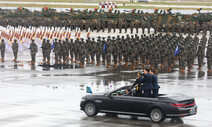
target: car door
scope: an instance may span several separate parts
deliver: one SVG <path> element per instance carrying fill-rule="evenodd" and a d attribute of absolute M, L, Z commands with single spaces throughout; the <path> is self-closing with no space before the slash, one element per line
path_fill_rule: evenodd
<path fill-rule="evenodd" d="M 110 96 L 104 95 L 106 96 L 102 99 L 102 103 L 101 110 L 112 111 L 120 111 L 120 106 L 119 108 L 120 103 L 120 99 L 121 100 L 119 96 Z"/>
<path fill-rule="evenodd" d="M 149 107 L 151 107 L 153 101 L 152 98 L 141 97 L 129 96 L 124 96 L 119 100 L 120 108 L 123 112 L 135 113 L 136 115 L 137 113 L 141 115 L 147 114 L 149 110 Z"/>

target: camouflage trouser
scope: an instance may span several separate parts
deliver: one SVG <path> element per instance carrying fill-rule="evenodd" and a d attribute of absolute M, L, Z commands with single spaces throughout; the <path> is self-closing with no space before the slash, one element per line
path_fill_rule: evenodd
<path fill-rule="evenodd" d="M 198 65 L 200 68 L 203 64 L 203 57 L 198 57 Z"/>
<path fill-rule="evenodd" d="M 108 33 L 112 32 L 111 31 L 111 27 L 108 27 Z"/>
<path fill-rule="evenodd" d="M 149 65 L 152 66 L 153 66 L 153 61 L 154 61 L 152 57 L 149 57 Z"/>
<path fill-rule="evenodd" d="M 50 61 L 50 53 L 48 53 L 47 56 L 47 60 Z"/>
<path fill-rule="evenodd" d="M 148 35 L 150 32 L 150 28 L 148 28 Z"/>
<path fill-rule="evenodd" d="M 97 26 L 97 31 L 98 33 L 101 29 L 101 27 L 99 26 Z"/>
<path fill-rule="evenodd" d="M 32 63 L 33 62 L 35 62 L 35 58 L 36 54 L 31 54 Z"/>
<path fill-rule="evenodd" d="M 73 53 L 75 54 L 75 60 L 79 59 L 79 53 L 77 52 Z"/>
<path fill-rule="evenodd" d="M 107 65 L 110 65 L 111 63 L 111 54 L 107 55 L 106 54 Z"/>
<path fill-rule="evenodd" d="M 142 60 L 142 64 L 145 64 L 145 56 L 143 54 L 141 58 Z"/>
<path fill-rule="evenodd" d="M 125 62 L 128 62 L 128 55 L 124 55 L 124 58 Z"/>
<path fill-rule="evenodd" d="M 207 62 L 208 70 L 211 70 L 212 62 L 212 58 L 207 58 Z"/>
<path fill-rule="evenodd" d="M 188 59 L 187 62 L 188 69 L 191 69 L 192 67 L 192 60 L 190 59 Z"/>
<path fill-rule="evenodd" d="M 105 27 L 102 27 L 102 31 L 104 32 L 105 31 Z"/>
<path fill-rule="evenodd" d="M 47 54 L 45 50 L 43 52 L 43 59 L 46 59 L 47 58 Z"/>
<path fill-rule="evenodd" d="M 74 54 L 73 51 L 70 51 L 70 56 L 72 60 L 74 56 L 72 55 Z"/>
<path fill-rule="evenodd" d="M 130 61 L 133 66 L 135 63 L 135 56 L 133 55 L 130 56 Z"/>
<path fill-rule="evenodd" d="M 122 61 L 122 55 L 120 54 L 117 56 L 119 57 L 119 61 Z"/>
<path fill-rule="evenodd" d="M 119 28 L 119 33 L 123 32 L 122 31 L 122 28 Z"/>
<path fill-rule="evenodd" d="M 172 60 L 172 58 L 169 58 L 168 61 L 168 68 L 171 68 Z"/>
<path fill-rule="evenodd" d="M 127 33 L 127 28 L 125 28 L 125 33 Z"/>
<path fill-rule="evenodd" d="M 58 63 L 59 53 L 55 53 L 55 63 Z"/>
<path fill-rule="evenodd" d="M 102 57 L 103 61 L 105 61 L 105 54 L 103 52 Z"/>
<path fill-rule="evenodd" d="M 136 28 L 136 33 L 138 33 L 138 28 Z"/>
<path fill-rule="evenodd" d="M 116 32 L 116 28 L 114 24 L 113 28 L 114 34 Z"/>
<path fill-rule="evenodd" d="M 85 56 L 80 56 L 80 61 L 81 65 L 84 65 L 85 60 Z"/>
<path fill-rule="evenodd" d="M 185 60 L 181 60 L 181 65 L 182 69 L 185 69 L 185 63 L 186 61 Z"/>
<path fill-rule="evenodd" d="M 145 32 L 145 28 L 142 28 L 142 34 L 146 33 Z"/>
<path fill-rule="evenodd" d="M 154 59 L 153 64 L 154 69 L 157 69 L 158 71 L 158 62 L 159 60 L 158 59 Z"/>
<path fill-rule="evenodd" d="M 17 59 L 18 52 L 13 52 L 15 60 L 16 59 Z"/>
<path fill-rule="evenodd" d="M 133 32 L 133 28 L 130 28 L 131 32 L 132 34 Z"/>
<path fill-rule="evenodd" d="M 114 63 L 116 66 L 117 62 L 117 55 L 113 55 Z"/>
<path fill-rule="evenodd" d="M 161 65 L 164 65 L 165 59 L 164 57 L 161 57 Z"/>
<path fill-rule="evenodd" d="M 5 52 L 3 51 L 1 51 L 1 57 L 4 58 L 5 54 Z"/>
<path fill-rule="evenodd" d="M 135 58 L 135 60 L 138 61 L 139 59 L 139 57 L 136 53 Z"/>
<path fill-rule="evenodd" d="M 67 53 L 63 53 L 63 62 L 66 63 L 67 57 Z"/>
<path fill-rule="evenodd" d="M 91 61 L 94 62 L 95 61 L 94 56 L 96 54 L 92 53 L 91 54 Z"/>
<path fill-rule="evenodd" d="M 101 55 L 100 54 L 96 54 L 96 60 L 98 65 L 100 65 L 100 59 Z"/>

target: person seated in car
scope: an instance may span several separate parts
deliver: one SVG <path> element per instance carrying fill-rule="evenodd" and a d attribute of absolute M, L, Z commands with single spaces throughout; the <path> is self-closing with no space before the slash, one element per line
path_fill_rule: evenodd
<path fill-rule="evenodd" d="M 142 87 L 144 91 L 144 97 L 151 97 L 151 90 L 153 90 L 152 79 L 152 75 L 148 72 L 150 72 L 150 70 L 146 68 L 145 70 L 144 68 L 144 78 L 141 78 L 143 79 L 139 82 L 143 83 L 143 87 Z"/>
<path fill-rule="evenodd" d="M 137 86 L 136 87 L 136 96 L 142 96 L 142 87 L 141 82 L 142 84 L 141 80 L 142 82 L 142 77 L 143 73 L 140 71 L 138 71 L 137 76 L 138 76 L 136 80 L 133 84 L 133 87 Z"/>
<path fill-rule="evenodd" d="M 153 87 L 152 94 L 153 92 L 153 97 L 156 98 L 158 97 L 158 94 L 160 86 L 158 85 L 157 74 L 156 76 L 155 71 L 156 70 L 152 69 L 151 68 L 150 73 L 152 76 L 152 83 Z"/>
<path fill-rule="evenodd" d="M 130 89 L 128 89 L 130 88 L 126 89 L 124 96 L 131 96 Z"/>

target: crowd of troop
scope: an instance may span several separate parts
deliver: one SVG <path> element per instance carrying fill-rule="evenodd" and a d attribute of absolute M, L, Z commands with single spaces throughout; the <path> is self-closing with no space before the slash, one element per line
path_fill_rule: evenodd
<path fill-rule="evenodd" d="M 179 68 L 181 72 L 184 72 L 187 65 L 188 71 L 190 71 L 194 63 L 195 58 L 197 57 L 199 69 L 204 65 L 203 61 L 206 55 L 207 59 L 208 72 L 212 71 L 211 70 L 212 60 L 212 35 L 208 40 L 204 34 L 200 39 L 196 34 L 194 37 L 189 34 L 185 37 L 180 34 L 179 36 L 175 34 L 161 34 L 156 34 L 144 35 L 138 36 L 137 34 L 129 36 L 130 35 L 113 37 L 109 36 L 107 38 L 99 36 L 97 39 L 88 37 L 86 40 L 83 38 L 74 40 L 66 38 L 65 40 L 55 39 L 53 44 L 51 44 L 49 39 L 43 39 L 42 45 L 42 49 L 43 59 L 44 64 L 50 64 L 50 55 L 53 50 L 55 61 L 54 59 L 55 64 L 69 64 L 70 61 L 79 62 L 80 66 L 84 67 L 86 60 L 86 64 L 95 64 L 98 66 L 103 62 L 108 68 L 113 64 L 114 67 L 125 62 L 125 66 L 131 65 L 132 70 L 133 69 L 140 64 L 143 67 L 149 66 L 150 68 L 154 68 L 157 72 L 159 68 L 167 68 L 170 72 L 178 60 L 179 62 Z M 30 45 L 30 51 L 32 59 L 32 65 L 36 64 L 35 63 L 35 59 L 38 47 L 33 39 Z M 14 54 L 14 61 L 17 62 L 18 50 L 18 45 L 15 39 L 12 45 L 12 49 Z M 2 61 L 4 61 L 5 49 L 5 44 L 3 38 L 0 45 Z M 205 55 L 206 49 L 207 51 Z"/>
<path fill-rule="evenodd" d="M 112 32 L 116 32 L 117 28 L 121 34 L 124 31 L 126 34 L 128 29 L 129 30 L 130 28 L 130 33 L 138 33 L 140 28 L 141 29 L 143 34 L 147 32 L 150 33 L 150 28 L 154 29 L 154 33 L 161 32 L 166 32 L 166 33 L 170 32 L 175 33 L 173 32 L 178 32 L 179 34 L 184 33 L 184 34 L 189 33 L 193 35 L 194 33 L 199 34 L 200 31 L 204 31 L 202 32 L 205 33 L 208 31 L 212 34 L 212 23 L 205 22 L 201 24 L 197 22 L 193 22 L 175 23 L 177 22 L 169 23 L 164 23 L 160 22 L 160 23 L 155 22 L 155 23 L 148 21 L 144 21 L 134 20 L 130 21 L 124 20 L 111 20 L 99 19 L 93 20 L 87 19 L 83 20 L 77 19 L 70 20 L 66 19 L 51 19 L 53 20 L 42 18 L 28 18 L 26 19 L 18 18 L 14 20 L 14 18 L 10 18 L 6 19 L 2 18 L 4 19 L 0 19 L 0 25 L 5 27 L 8 25 L 10 25 L 14 27 L 22 26 L 27 28 L 30 27 L 37 27 L 41 26 L 52 27 L 52 26 L 56 27 L 60 27 L 71 28 L 69 29 L 74 30 L 79 27 L 81 31 L 85 30 L 86 32 L 90 28 L 91 31 L 97 30 L 97 32 L 102 31 L 104 32 L 106 28 L 108 33 Z"/>

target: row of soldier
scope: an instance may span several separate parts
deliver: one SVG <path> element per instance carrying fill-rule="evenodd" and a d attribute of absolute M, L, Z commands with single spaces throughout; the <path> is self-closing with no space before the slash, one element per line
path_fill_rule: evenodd
<path fill-rule="evenodd" d="M 190 34 L 184 38 L 182 35 L 178 36 L 175 34 L 164 34 L 166 35 L 159 34 L 157 35 L 153 34 L 148 36 L 144 35 L 139 36 L 136 34 L 135 36 L 131 36 L 127 35 L 126 37 L 122 36 L 112 37 L 108 36 L 108 38 L 100 37 L 96 40 L 88 37 L 86 40 L 77 38 L 75 41 L 72 38 L 69 43 L 69 39 L 64 40 L 58 39 L 60 40 L 55 39 L 53 46 L 51 44 L 49 39 L 43 39 L 42 47 L 43 59 L 45 64 L 50 64 L 50 55 L 53 50 L 55 57 L 55 64 L 68 64 L 69 60 L 77 62 L 84 68 L 86 58 L 87 64 L 95 64 L 95 62 L 98 67 L 101 63 L 101 62 L 106 63 L 107 67 L 111 66 L 113 61 L 113 66 L 115 67 L 125 61 L 125 67 L 130 63 L 133 70 L 137 64 L 141 63 L 142 67 L 146 65 L 150 65 L 150 68 L 153 68 L 157 71 L 160 65 L 161 68 L 166 68 L 171 71 L 178 57 L 179 63 L 179 68 L 181 72 L 185 71 L 186 66 L 188 67 L 188 71 L 190 71 L 194 63 L 195 58 L 198 57 L 198 70 L 204 65 L 203 60 L 205 56 L 205 51 L 207 48 L 207 54 L 206 52 L 208 69 L 209 73 L 211 71 L 212 57 L 212 35 L 208 41 L 205 35 L 200 40 L 196 34 L 193 38 Z M 36 44 L 33 39 L 31 45 L 30 43 L 30 48 L 32 60 L 32 65 L 36 64 L 35 63 L 35 56 L 38 50 Z M 14 61 L 17 62 L 18 45 L 15 39 L 12 47 L 14 55 Z M 4 60 L 4 56 L 5 46 L 4 40 L 3 39 L 0 47 L 1 49 L 2 61 Z M 178 46 L 178 51 L 176 50 Z"/>
<path fill-rule="evenodd" d="M 205 22 L 201 24 L 197 22 L 193 23 L 194 22 L 176 23 L 157 23 L 141 21 L 137 20 L 131 20 L 133 21 L 129 22 L 126 20 L 112 20 L 106 21 L 105 19 L 101 19 L 91 20 L 90 19 L 84 20 L 75 19 L 71 20 L 65 19 L 53 19 L 53 20 L 42 18 L 28 18 L 24 19 L 18 18 L 15 20 L 12 18 L 2 18 L 4 19 L 0 19 L 0 24 L 1 26 L 5 26 L 10 25 L 15 27 L 22 26 L 27 27 L 27 28 L 31 26 L 37 27 L 41 26 L 52 27 L 50 26 L 59 27 L 63 28 L 61 27 L 69 28 L 72 30 L 79 28 L 83 31 L 84 30 L 88 31 L 89 27 L 92 31 L 97 30 L 98 33 L 101 29 L 104 32 L 106 28 L 108 29 L 108 33 L 110 33 L 113 29 L 113 32 L 116 32 L 117 27 L 118 28 L 120 33 L 122 33 L 123 28 L 125 33 L 127 33 L 128 28 L 130 28 L 130 32 L 134 34 L 134 28 L 136 33 L 138 33 L 140 28 L 142 29 L 142 33 L 144 34 L 147 29 L 148 34 L 149 32 L 150 34 L 150 29 L 153 28 L 155 34 L 158 32 L 164 32 L 168 33 L 169 32 L 173 32 L 171 33 L 178 32 L 180 35 L 183 31 L 185 33 L 183 34 L 189 33 L 193 35 L 195 33 L 199 34 L 201 30 L 205 35 L 209 30 L 211 35 L 212 33 L 212 23 L 209 23 Z"/>

